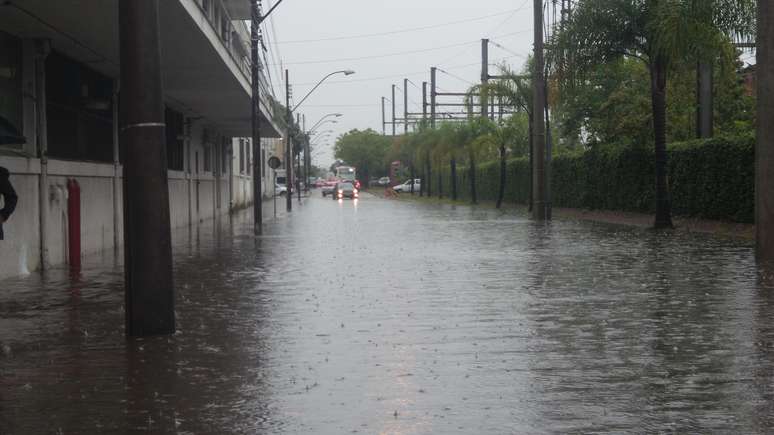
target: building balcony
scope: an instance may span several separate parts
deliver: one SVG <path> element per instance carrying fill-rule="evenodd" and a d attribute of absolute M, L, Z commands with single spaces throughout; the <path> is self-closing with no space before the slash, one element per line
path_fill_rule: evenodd
<path fill-rule="evenodd" d="M 251 131 L 251 76 L 250 71 L 249 28 L 240 18 L 236 19 L 229 13 L 241 13 L 237 1 L 207 0 L 161 0 L 159 4 L 159 19 L 161 35 L 162 70 L 166 100 L 186 115 L 210 123 L 225 135 L 237 137 L 249 136 Z M 52 48 L 62 54 L 112 78 L 118 78 L 120 73 L 120 59 L 118 35 L 118 0 L 14 0 L 0 3 L 0 30 L 21 38 L 50 40 Z M 261 77 L 261 107 L 262 135 L 268 137 L 280 137 L 280 131 L 273 119 L 272 106 L 266 97 L 268 93 L 265 78 Z"/>

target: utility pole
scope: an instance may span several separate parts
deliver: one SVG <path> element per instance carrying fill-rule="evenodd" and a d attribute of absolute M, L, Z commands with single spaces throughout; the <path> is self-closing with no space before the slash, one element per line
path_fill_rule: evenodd
<path fill-rule="evenodd" d="M 408 134 L 408 88 L 408 79 L 404 77 L 403 85 L 404 107 L 404 134 Z"/>
<path fill-rule="evenodd" d="M 427 120 L 427 105 L 428 107 L 427 98 L 427 87 L 428 83 L 424 80 L 422 83 L 422 104 L 423 120 Z"/>
<path fill-rule="evenodd" d="M 296 160 L 296 170 L 295 172 L 297 175 L 295 179 L 295 185 L 297 193 L 297 199 L 300 204 L 301 200 L 301 196 L 300 181 L 302 175 L 301 166 L 301 148 L 299 143 L 299 148 L 295 158 Z M 296 125 L 299 126 L 301 125 L 300 114 L 296 114 Z"/>
<path fill-rule="evenodd" d="M 757 5 L 758 10 L 757 59 L 757 112 L 760 118 L 757 124 L 757 141 L 755 153 L 756 163 L 755 171 L 756 177 L 756 203 L 755 207 L 756 221 L 756 251 L 758 262 L 774 266 L 774 115 L 774 57 L 774 3 L 767 1 L 759 1 Z"/>
<path fill-rule="evenodd" d="M 175 333 L 174 292 L 166 145 L 159 31 L 158 0 L 120 0 L 118 5 L 120 52 L 121 97 L 122 101 L 120 139 L 125 151 L 124 169 L 125 316 L 125 333 L 133 337 Z"/>
<path fill-rule="evenodd" d="M 544 110 L 545 104 L 544 63 L 543 18 L 543 0 L 534 0 L 534 49 L 533 84 L 533 101 L 534 123 L 533 133 L 534 137 L 533 186 L 534 205 L 532 215 L 533 219 L 540 221 L 546 220 L 545 176 L 545 148 L 546 144 L 545 115 Z"/>
<path fill-rule="evenodd" d="M 395 90 L 396 86 L 393 84 L 391 88 L 391 92 L 392 92 L 391 96 L 392 98 L 391 102 L 392 106 L 392 136 L 396 136 L 396 117 L 395 96 Z"/>
<path fill-rule="evenodd" d="M 287 124 L 286 129 L 286 148 L 285 152 L 286 184 L 288 191 L 286 195 L 286 208 L 287 212 L 292 212 L 292 194 L 291 190 L 293 185 L 292 182 L 292 168 L 293 170 L 292 150 L 291 129 L 293 120 L 290 103 L 290 95 L 289 72 L 286 68 L 285 72 L 286 90 L 286 120 Z"/>
<path fill-rule="evenodd" d="M 258 53 L 259 38 L 259 23 L 261 19 L 258 0 L 251 0 L 251 65 L 252 81 L 251 86 L 252 90 L 251 109 L 252 135 L 253 173 L 253 200 L 254 222 L 254 234 L 258 235 L 262 235 L 262 170 L 260 158 L 256 158 L 261 153 L 260 138 L 260 94 L 259 75 L 260 61 Z"/>
<path fill-rule="evenodd" d="M 430 123 L 432 128 L 434 129 L 436 124 L 436 110 L 437 82 L 436 78 L 437 74 L 437 68 L 432 66 L 431 71 L 431 89 L 430 98 L 431 114 Z"/>
<path fill-rule="evenodd" d="M 383 135 L 386 135 L 386 119 L 385 114 L 385 97 L 381 97 L 382 120 L 382 127 Z"/>
<path fill-rule="evenodd" d="M 488 89 L 487 89 L 489 78 L 489 64 L 488 53 L 489 39 L 482 39 L 481 42 L 482 63 L 481 78 L 481 88 L 480 92 L 481 116 L 484 117 L 489 117 L 488 100 Z"/>
<path fill-rule="evenodd" d="M 304 172 L 305 186 L 304 190 L 307 194 L 309 190 L 310 172 L 311 167 L 310 148 L 310 143 L 308 134 L 305 134 L 304 139 Z M 305 114 L 302 117 L 302 131 L 306 132 L 306 119 Z"/>

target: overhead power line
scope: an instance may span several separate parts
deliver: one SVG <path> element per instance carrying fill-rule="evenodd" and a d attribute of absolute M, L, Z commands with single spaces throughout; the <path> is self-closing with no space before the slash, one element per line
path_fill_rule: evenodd
<path fill-rule="evenodd" d="M 452 48 L 481 43 L 477 40 L 475 41 L 471 41 L 460 43 L 422 49 L 399 52 L 389 53 L 377 55 L 347 58 L 332 59 L 326 60 L 303 61 L 293 62 L 284 62 L 285 65 L 319 64 L 328 63 L 344 62 L 362 60 L 374 59 L 398 56 L 409 54 L 421 53 Z M 524 32 L 514 32 L 497 36 L 499 38 L 515 35 Z"/>
<path fill-rule="evenodd" d="M 421 76 L 424 76 L 428 74 L 428 70 L 402 73 L 381 76 L 355 79 L 337 80 L 326 81 L 323 86 L 327 86 L 333 84 L 350 84 L 354 82 L 366 82 L 390 79 Z M 471 63 L 448 66 L 444 66 L 445 69 L 456 69 L 476 66 L 480 66 L 481 62 L 475 62 Z M 311 86 L 316 84 L 316 82 L 308 82 L 304 83 L 296 83 L 296 86 Z M 524 57 L 521 55 L 513 55 L 511 56 L 506 56 L 498 59 L 503 60 L 518 57 Z M 408 81 L 413 84 L 411 80 Z"/>
<path fill-rule="evenodd" d="M 367 38 L 414 32 L 467 23 L 484 20 L 508 14 L 512 15 L 521 10 L 525 9 L 524 3 L 521 7 L 514 9 L 494 14 L 472 18 L 433 25 L 389 31 L 374 33 L 345 36 L 287 41 L 278 41 L 274 44 L 290 44 L 305 43 L 324 42 Z"/>

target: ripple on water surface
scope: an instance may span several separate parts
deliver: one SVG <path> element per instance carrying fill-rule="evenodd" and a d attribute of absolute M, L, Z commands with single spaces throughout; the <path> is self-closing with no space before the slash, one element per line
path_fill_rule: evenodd
<path fill-rule="evenodd" d="M 122 433 L 139 430 L 154 433 L 399 433 L 403 434 L 692 432 L 765 433 L 774 432 L 774 294 L 757 277 L 751 248 L 747 243 L 701 235 L 675 234 L 572 221 L 538 225 L 515 213 L 364 198 L 356 203 L 314 198 L 297 207 L 292 216 L 266 224 L 266 237 L 252 238 L 249 215 L 237 214 L 230 219 L 175 234 L 178 334 L 132 341 L 123 338 L 122 271 L 109 255 L 88 260 L 83 274 L 74 278 L 55 272 L 0 282 L 0 433 Z"/>

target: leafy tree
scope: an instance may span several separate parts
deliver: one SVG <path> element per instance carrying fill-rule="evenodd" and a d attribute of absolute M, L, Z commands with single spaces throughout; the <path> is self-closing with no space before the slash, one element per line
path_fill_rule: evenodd
<path fill-rule="evenodd" d="M 656 178 L 656 205 L 655 228 L 672 227 L 667 170 L 666 136 L 667 132 L 667 83 L 670 70 L 680 62 L 711 59 L 731 36 L 745 36 L 754 34 L 755 12 L 755 0 L 579 0 L 566 24 L 556 35 L 555 47 L 567 54 L 567 66 L 581 73 L 591 70 L 598 64 L 613 62 L 623 57 L 639 59 L 648 67 L 653 120 Z"/>
<path fill-rule="evenodd" d="M 370 178 L 382 176 L 386 173 L 384 161 L 391 144 L 391 139 L 378 133 L 372 129 L 362 130 L 354 129 L 344 134 L 338 138 L 334 147 L 334 156 L 349 165 L 355 166 L 362 177 L 366 185 L 368 185 Z"/>

